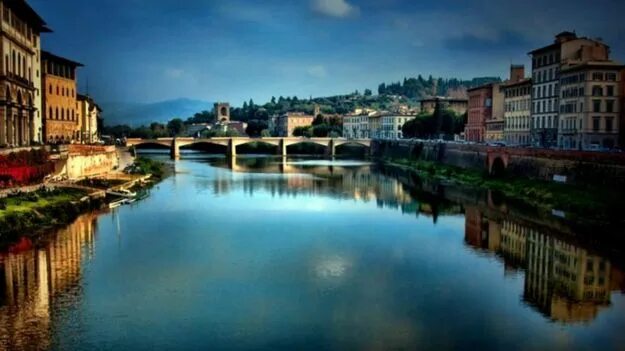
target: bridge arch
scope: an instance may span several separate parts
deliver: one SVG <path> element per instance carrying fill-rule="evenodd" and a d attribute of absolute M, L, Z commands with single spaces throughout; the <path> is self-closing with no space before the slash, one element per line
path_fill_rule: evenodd
<path fill-rule="evenodd" d="M 265 154 L 273 155 L 277 154 L 280 149 L 280 140 L 250 139 L 249 140 L 239 141 L 235 143 L 236 150 L 236 154 L 260 154 L 267 155 Z"/>
<path fill-rule="evenodd" d="M 330 141 L 328 140 L 305 139 L 304 139 L 300 139 L 296 140 L 285 140 L 285 144 L 287 147 L 299 144 L 314 144 L 322 146 L 327 148 L 329 145 Z"/>
<path fill-rule="evenodd" d="M 134 147 L 137 149 L 148 149 L 152 148 L 159 149 L 168 149 L 171 147 L 171 143 L 162 142 L 151 140 L 147 140 L 147 141 L 135 143 L 128 145 Z"/>
<path fill-rule="evenodd" d="M 494 156 L 491 161 L 490 164 L 489 171 L 489 175 L 493 177 L 501 177 L 505 175 L 506 171 L 507 165 L 503 157 L 499 156 Z"/>
<path fill-rule="evenodd" d="M 209 139 L 204 140 L 197 140 L 192 142 L 186 143 L 182 143 L 178 146 L 180 151 L 185 150 L 195 150 L 204 152 L 210 154 L 226 154 L 228 146 L 225 143 L 213 141 Z"/>
<path fill-rule="evenodd" d="M 360 156 L 364 156 L 368 154 L 371 146 L 365 142 L 359 141 L 353 140 L 355 141 L 338 142 L 334 144 L 334 155 L 345 155 Z"/>

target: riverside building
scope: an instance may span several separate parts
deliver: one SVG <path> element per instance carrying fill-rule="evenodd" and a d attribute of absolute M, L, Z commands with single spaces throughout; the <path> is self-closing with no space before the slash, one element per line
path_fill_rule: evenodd
<path fill-rule="evenodd" d="M 1 68 L 0 85 L 3 97 L 0 101 L 0 148 L 29 146 L 41 142 L 42 137 L 40 75 L 40 34 L 50 32 L 43 19 L 24 1 L 11 0 L 0 0 L 1 29 L 0 36 L 2 43 L 0 47 Z"/>

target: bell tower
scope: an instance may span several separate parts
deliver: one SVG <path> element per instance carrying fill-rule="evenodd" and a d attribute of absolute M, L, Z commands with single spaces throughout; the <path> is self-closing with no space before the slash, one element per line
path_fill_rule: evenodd
<path fill-rule="evenodd" d="M 215 121 L 218 122 L 229 122 L 230 120 L 230 107 L 229 103 L 221 103 L 219 102 L 214 104 Z"/>

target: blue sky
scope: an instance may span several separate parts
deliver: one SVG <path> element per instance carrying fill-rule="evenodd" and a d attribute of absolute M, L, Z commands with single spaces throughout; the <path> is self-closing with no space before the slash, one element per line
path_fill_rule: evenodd
<path fill-rule="evenodd" d="M 249 98 L 261 103 L 275 96 L 323 96 L 370 88 L 375 91 L 379 82 L 398 80 L 419 74 L 448 77 L 471 78 L 475 76 L 506 76 L 509 63 L 529 63 L 526 53 L 531 49 L 551 43 L 554 34 L 563 30 L 575 30 L 580 35 L 603 38 L 612 47 L 613 57 L 625 62 L 625 0 L 583 0 L 526 1 L 458 0 L 199 0 L 28 0 L 55 32 L 43 37 L 43 48 L 84 63 L 86 67 L 80 71 L 80 90 L 84 91 L 88 77 L 90 94 L 101 101 L 152 102 L 183 97 L 213 101 L 229 101 L 237 106 Z"/>

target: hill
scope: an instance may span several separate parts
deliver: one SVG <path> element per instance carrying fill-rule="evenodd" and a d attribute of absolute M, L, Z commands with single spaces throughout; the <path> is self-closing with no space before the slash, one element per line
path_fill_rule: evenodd
<path fill-rule="evenodd" d="M 148 125 L 153 122 L 166 123 L 170 120 L 177 117 L 184 119 L 197 113 L 198 111 L 211 110 L 213 103 L 205 101 L 181 98 L 153 103 L 137 103 L 115 102 L 102 103 L 101 106 L 104 112 L 104 123 L 109 126 L 126 124 L 134 127 L 142 125 Z"/>

